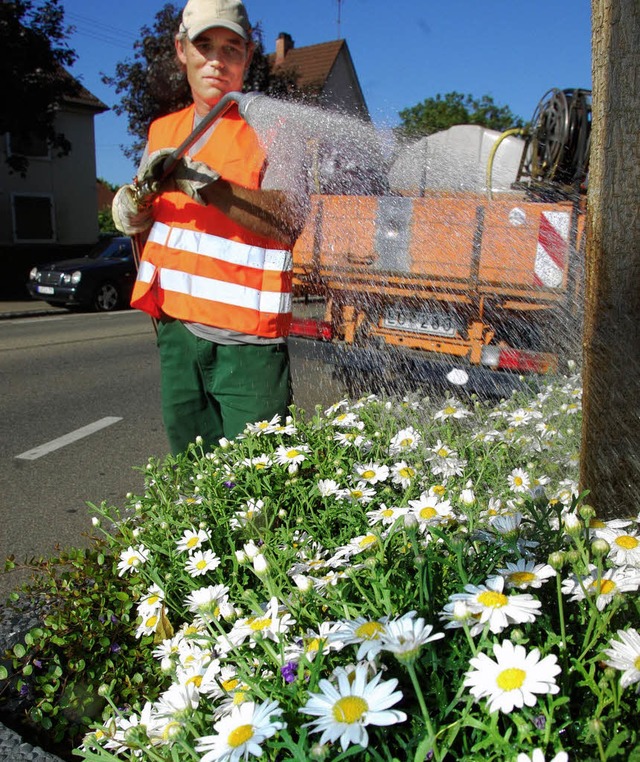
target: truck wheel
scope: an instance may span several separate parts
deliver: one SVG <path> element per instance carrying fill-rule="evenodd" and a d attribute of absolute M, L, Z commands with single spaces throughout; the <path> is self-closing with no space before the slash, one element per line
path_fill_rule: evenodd
<path fill-rule="evenodd" d="M 96 311 L 103 312 L 108 312 L 117 309 L 121 301 L 119 292 L 116 286 L 110 282 L 105 282 L 100 285 L 94 293 L 93 302 L 93 306 Z"/>

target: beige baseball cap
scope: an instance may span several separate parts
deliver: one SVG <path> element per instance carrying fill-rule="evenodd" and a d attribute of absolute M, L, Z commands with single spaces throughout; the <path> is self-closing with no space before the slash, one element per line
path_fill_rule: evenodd
<path fill-rule="evenodd" d="M 216 27 L 223 27 L 229 29 L 249 42 L 251 34 L 251 28 L 246 9 L 243 3 L 238 0 L 188 0 L 182 15 L 181 32 L 186 33 L 191 42 L 200 34 L 208 29 Z"/>

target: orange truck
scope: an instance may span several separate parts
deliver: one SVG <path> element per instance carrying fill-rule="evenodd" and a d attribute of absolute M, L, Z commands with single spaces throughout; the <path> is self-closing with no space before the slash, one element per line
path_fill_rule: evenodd
<path fill-rule="evenodd" d="M 350 386 L 383 368 L 394 367 L 394 374 L 500 394 L 508 393 L 520 376 L 533 377 L 556 370 L 571 352 L 571 338 L 579 335 L 583 283 L 584 195 L 587 173 L 590 109 L 589 90 L 551 90 L 540 103 L 530 128 L 499 133 L 474 126 L 459 126 L 425 139 L 399 156 L 389 172 L 390 192 L 385 195 L 315 195 L 306 227 L 294 247 L 294 294 L 322 303 L 323 315 L 294 319 L 291 334 L 332 343 L 334 359 Z"/>

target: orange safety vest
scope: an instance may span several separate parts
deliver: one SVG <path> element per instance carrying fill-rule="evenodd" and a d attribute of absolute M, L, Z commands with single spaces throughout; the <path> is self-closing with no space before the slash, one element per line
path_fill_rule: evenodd
<path fill-rule="evenodd" d="M 166 192 L 153 201 L 154 222 L 143 252 L 130 304 L 158 318 L 163 314 L 182 320 L 269 338 L 286 336 L 291 322 L 292 254 L 278 242 L 256 234 L 237 224 L 212 205 L 202 206 L 181 192 Z M 211 136 L 191 158 L 205 163 L 219 172 L 224 179 L 252 189 L 258 189 L 265 155 L 254 132 L 241 117 L 235 107 L 219 118 Z M 149 131 L 148 152 L 179 146 L 193 130 L 194 105 L 154 121 Z"/>

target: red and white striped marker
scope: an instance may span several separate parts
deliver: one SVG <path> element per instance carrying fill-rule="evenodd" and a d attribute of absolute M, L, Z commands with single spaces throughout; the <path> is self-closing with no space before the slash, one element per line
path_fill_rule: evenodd
<path fill-rule="evenodd" d="M 562 286 L 567 262 L 568 250 L 570 216 L 568 212 L 561 212 L 547 211 L 541 213 L 536 255 L 534 267 L 534 285 L 555 288 Z"/>

